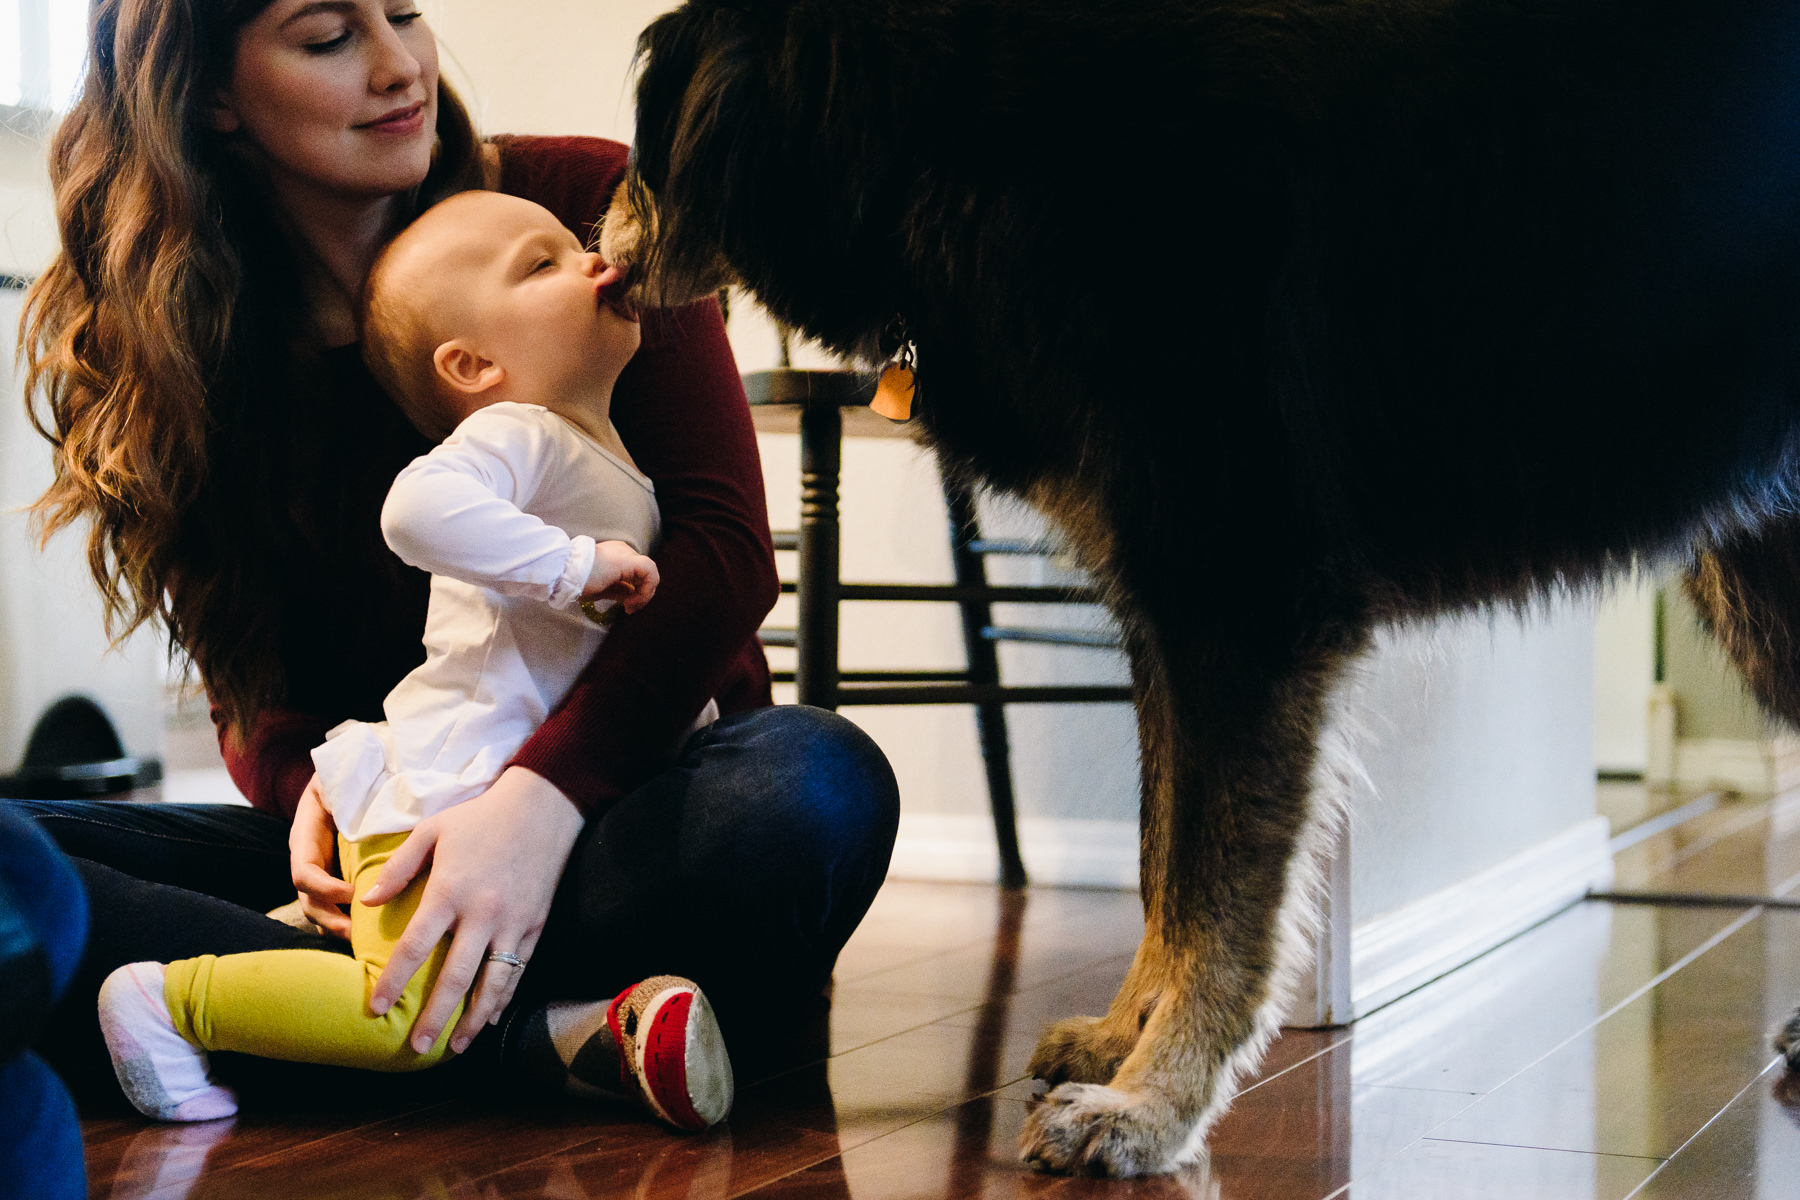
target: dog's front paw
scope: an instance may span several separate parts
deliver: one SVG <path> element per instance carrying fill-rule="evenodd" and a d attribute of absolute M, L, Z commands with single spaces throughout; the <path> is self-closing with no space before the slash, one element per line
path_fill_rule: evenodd
<path fill-rule="evenodd" d="M 1138 1031 L 1119 1032 L 1102 1018 L 1075 1017 L 1056 1022 L 1047 1028 L 1036 1046 L 1029 1065 L 1032 1077 L 1046 1081 L 1053 1088 L 1062 1083 L 1106 1083 L 1112 1079 L 1119 1065 L 1135 1046 Z"/>
<path fill-rule="evenodd" d="M 1044 1171 L 1121 1178 L 1168 1172 L 1180 1165 L 1180 1152 L 1190 1141 L 1191 1129 L 1177 1118 L 1172 1105 L 1144 1096 L 1094 1084 L 1065 1084 L 1052 1091 L 1028 1115 L 1021 1137 L 1021 1158 L 1033 1168 Z"/>

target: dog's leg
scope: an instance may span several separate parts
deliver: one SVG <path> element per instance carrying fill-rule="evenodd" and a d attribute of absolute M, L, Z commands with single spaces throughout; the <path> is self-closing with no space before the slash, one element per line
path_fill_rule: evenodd
<path fill-rule="evenodd" d="M 1775 522 L 1755 534 L 1740 534 L 1703 553 L 1684 579 L 1684 588 L 1706 626 L 1720 642 L 1765 710 L 1800 729 L 1800 519 L 1789 518 Z M 1800 1010 L 1796 1010 L 1773 1035 L 1773 1048 L 1784 1056 L 1789 1072 L 1800 1072 Z"/>
<path fill-rule="evenodd" d="M 1788 518 L 1774 522 L 1755 534 L 1740 534 L 1704 552 L 1687 574 L 1683 584 L 1701 619 L 1735 663 L 1753 694 L 1768 712 L 1800 728 L 1800 518 Z"/>
<path fill-rule="evenodd" d="M 1338 810 L 1340 758 L 1321 753 L 1320 738 L 1328 733 L 1328 697 L 1366 641 L 1365 627 L 1324 622 L 1284 640 L 1261 629 L 1260 650 L 1187 631 L 1158 629 L 1132 638 L 1144 779 L 1142 884 L 1147 932 L 1127 979 L 1106 1018 L 1052 1026 L 1037 1050 L 1033 1067 L 1062 1082 L 1029 1117 L 1022 1139 L 1023 1158 L 1043 1169 L 1126 1176 L 1170 1170 L 1200 1156 L 1206 1130 L 1228 1106 L 1239 1074 L 1254 1065 L 1276 1030 L 1286 989 L 1305 963 L 1320 859 L 1330 843 Z M 1096 1081 L 1116 1061 L 1109 1083 Z"/>
<path fill-rule="evenodd" d="M 1043 1032 L 1028 1066 L 1033 1078 L 1044 1080 L 1053 1087 L 1063 1083 L 1103 1083 L 1111 1079 L 1134 1047 L 1155 1006 L 1162 984 L 1160 967 L 1165 958 L 1161 951 L 1162 940 L 1147 931 L 1125 980 L 1104 1017 L 1078 1016 L 1055 1022 Z"/>

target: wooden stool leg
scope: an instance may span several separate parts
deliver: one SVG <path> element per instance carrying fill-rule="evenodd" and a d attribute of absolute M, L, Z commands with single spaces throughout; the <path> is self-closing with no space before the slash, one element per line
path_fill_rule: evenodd
<path fill-rule="evenodd" d="M 800 466 L 801 506 L 798 544 L 796 688 L 799 703 L 834 710 L 838 707 L 839 663 L 839 495 L 842 419 L 836 402 L 805 405 L 800 420 Z"/>
<path fill-rule="evenodd" d="M 994 701 L 975 704 L 977 727 L 987 781 L 999 855 L 1003 888 L 1025 888 L 1027 879 L 1019 848 L 1009 743 L 1004 703 Z M 943 490 L 950 521 L 954 576 L 959 587 L 983 587 L 987 584 L 984 557 L 970 547 L 980 535 L 973 493 L 944 475 Z M 960 606 L 969 683 L 995 685 L 1000 681 L 996 643 L 982 636 L 982 631 L 992 624 L 991 607 L 985 600 L 964 600 Z"/>

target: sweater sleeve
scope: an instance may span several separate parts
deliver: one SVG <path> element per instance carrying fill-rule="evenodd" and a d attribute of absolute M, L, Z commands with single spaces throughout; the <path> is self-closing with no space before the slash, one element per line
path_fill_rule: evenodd
<path fill-rule="evenodd" d="M 282 709 L 266 709 L 259 713 L 253 727 L 244 731 L 227 723 L 221 710 L 214 706 L 211 713 L 225 765 L 233 783 L 254 808 L 292 820 L 301 795 L 315 771 L 310 751 L 323 741 L 330 722 L 316 716 Z"/>

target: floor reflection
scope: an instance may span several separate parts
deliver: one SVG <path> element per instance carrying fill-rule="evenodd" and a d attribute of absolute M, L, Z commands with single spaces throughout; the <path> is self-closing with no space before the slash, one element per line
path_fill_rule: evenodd
<path fill-rule="evenodd" d="M 993 1102 L 990 1094 L 1012 1080 L 1001 1073 L 1004 1039 L 1017 970 L 1023 921 L 1029 897 L 1025 889 L 1002 891 L 986 992 L 970 1042 L 964 1084 L 966 1093 L 977 1098 L 955 1109 L 956 1151 L 946 1169 L 947 1196 L 979 1195 L 977 1183 L 984 1167 L 993 1129 Z"/>
<path fill-rule="evenodd" d="M 955 885 L 891 884 L 841 962 L 833 1006 L 795 1022 L 817 1044 L 740 1075 L 739 1103 L 728 1126 L 698 1139 L 669 1133 L 630 1111 L 447 1102 L 344 1111 L 247 1111 L 234 1123 L 166 1128 L 113 1117 L 87 1123 L 92 1193 L 97 1200 L 283 1197 L 325 1200 L 710 1200 L 752 1195 L 778 1200 L 1007 1200 L 1012 1197 L 1202 1200 L 1498 1200 L 1639 1200 L 1800 1198 L 1800 1084 L 1784 1076 L 1765 1039 L 1800 997 L 1800 912 L 1764 907 L 1579 904 L 1361 1021 L 1352 1031 L 1287 1033 L 1214 1132 L 1209 1161 L 1172 1177 L 1123 1183 L 1036 1175 L 1017 1163 L 1017 1140 L 1036 1091 L 1025 1076 L 1032 1047 L 1048 1020 L 1104 1010 L 1126 969 L 1142 924 L 1135 897 L 1118 893 L 1018 892 Z M 1647 837 L 1620 854 L 1620 873 L 1656 887 L 1711 895 L 1772 886 L 1800 872 L 1800 823 L 1793 805 L 1724 800 L 1691 824 Z"/>
<path fill-rule="evenodd" d="M 229 1137 L 236 1123 L 232 1118 L 227 1120 L 181 1125 L 151 1125 L 131 1138 L 107 1192 L 95 1194 L 110 1200 L 148 1200 L 152 1197 L 184 1200 L 204 1174 L 208 1158 L 214 1148 Z"/>
<path fill-rule="evenodd" d="M 1226 1197 L 1556 1197 L 1560 1200 L 1621 1200 L 1626 1196 L 1800 1197 L 1800 1085 L 1782 1075 L 1765 1039 L 1800 994 L 1800 914 L 1790 910 L 1620 906 L 1591 902 L 1572 908 L 1483 957 L 1360 1021 L 1346 1039 L 1251 1085 L 1213 1138 L 1213 1171 Z M 1791 871 L 1797 847 L 1766 811 L 1747 825 L 1742 811 L 1664 859 L 1664 871 L 1695 885 Z"/>

